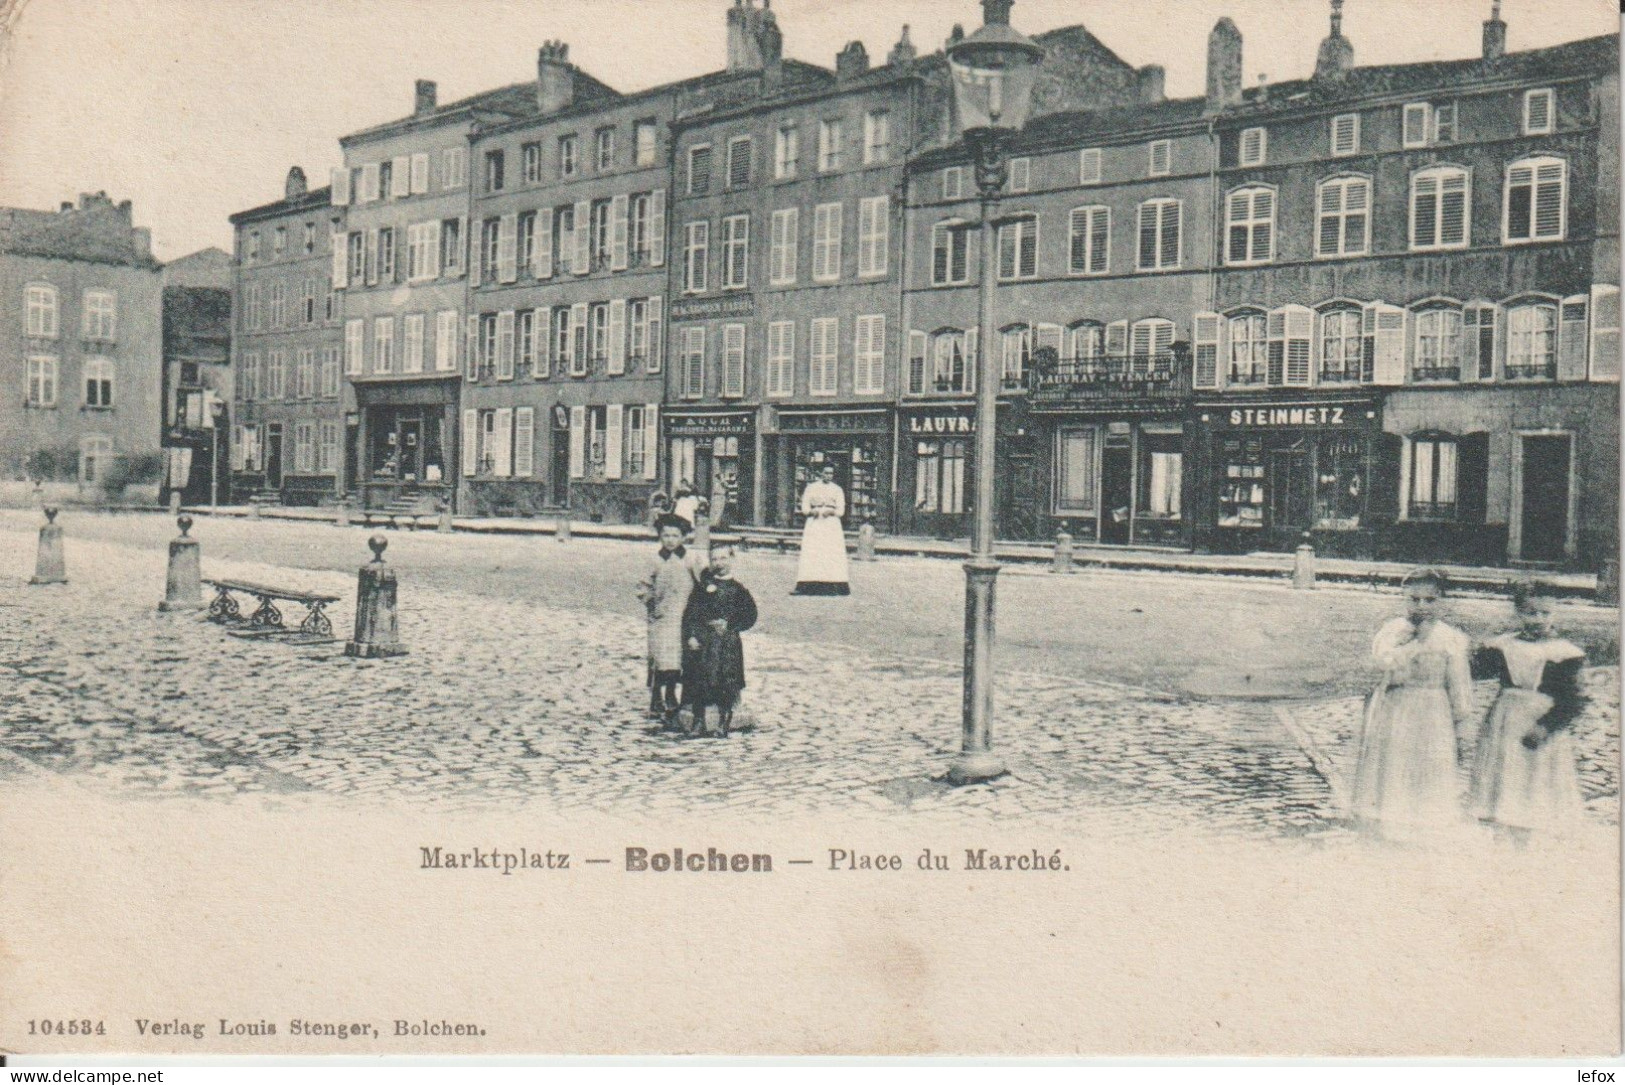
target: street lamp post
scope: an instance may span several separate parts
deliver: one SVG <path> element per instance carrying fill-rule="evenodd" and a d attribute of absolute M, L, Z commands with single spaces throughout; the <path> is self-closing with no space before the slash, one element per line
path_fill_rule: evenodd
<path fill-rule="evenodd" d="M 1015 0 L 982 0 L 984 24 L 977 32 L 947 47 L 960 131 L 972 155 L 981 208 L 978 357 L 976 364 L 976 468 L 971 556 L 964 566 L 966 577 L 962 750 L 949 769 L 949 780 L 957 785 L 993 779 L 1007 772 L 1003 761 L 991 748 L 991 727 L 994 708 L 993 659 L 997 565 L 994 555 L 997 399 L 1003 374 L 994 370 L 994 296 L 997 268 L 996 218 L 1007 171 L 1009 137 L 1025 125 L 1037 69 L 1044 50 L 1009 26 L 1009 14 Z"/>

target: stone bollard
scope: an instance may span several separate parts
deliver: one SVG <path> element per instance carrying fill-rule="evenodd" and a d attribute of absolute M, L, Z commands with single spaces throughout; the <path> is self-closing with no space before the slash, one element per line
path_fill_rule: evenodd
<path fill-rule="evenodd" d="M 373 561 L 359 568 L 354 638 L 345 645 L 345 656 L 364 658 L 381 658 L 405 655 L 408 650 L 398 642 L 397 583 L 393 570 L 384 563 L 383 554 L 389 542 L 382 534 L 375 534 L 367 542 L 374 555 Z"/>
<path fill-rule="evenodd" d="M 168 502 L 169 508 L 170 515 L 179 515 L 181 508 L 181 492 L 177 489 L 171 489 Z"/>
<path fill-rule="evenodd" d="M 249 502 L 248 511 L 248 517 L 252 519 L 259 519 L 261 514 L 259 503 L 251 498 Z"/>
<path fill-rule="evenodd" d="M 1604 561 L 1597 578 L 1596 602 L 1607 605 L 1618 605 L 1620 599 L 1619 588 L 1620 562 L 1616 559 L 1611 558 Z"/>
<path fill-rule="evenodd" d="M 556 517 L 555 532 L 556 540 L 561 543 L 569 542 L 571 537 L 571 525 L 570 518 L 567 512 L 562 512 Z"/>
<path fill-rule="evenodd" d="M 35 585 L 66 583 L 63 528 L 54 522 L 58 512 L 57 508 L 47 506 L 43 510 L 48 522 L 40 528 L 35 576 L 29 582 Z"/>
<path fill-rule="evenodd" d="M 1315 552 L 1309 535 L 1306 531 L 1303 536 L 1303 541 L 1296 549 L 1295 553 L 1292 580 L 1294 589 L 1313 589 L 1316 583 Z"/>
<path fill-rule="evenodd" d="M 693 547 L 702 554 L 708 554 L 711 546 L 711 527 L 709 517 L 706 513 L 696 513 L 693 526 Z"/>
<path fill-rule="evenodd" d="M 1052 561 L 1052 572 L 1060 574 L 1067 574 L 1073 572 L 1074 553 L 1073 548 L 1073 536 L 1064 529 L 1057 533 L 1055 546 Z"/>
<path fill-rule="evenodd" d="M 872 523 L 865 521 L 859 528 L 857 534 L 855 559 L 859 561 L 871 562 L 876 560 L 876 533 Z"/>
<path fill-rule="evenodd" d="M 449 505 L 440 509 L 436 530 L 440 533 L 451 533 L 453 529 L 452 511 Z"/>
<path fill-rule="evenodd" d="M 335 526 L 342 528 L 347 528 L 350 524 L 350 510 L 347 502 L 340 502 L 336 508 Z"/>
<path fill-rule="evenodd" d="M 162 612 L 187 611 L 201 609 L 203 605 L 200 572 L 200 545 L 197 540 L 189 537 L 188 532 L 194 521 L 191 516 L 181 515 L 176 520 L 182 534 L 169 544 L 169 557 L 166 581 L 166 596 L 157 608 Z"/>

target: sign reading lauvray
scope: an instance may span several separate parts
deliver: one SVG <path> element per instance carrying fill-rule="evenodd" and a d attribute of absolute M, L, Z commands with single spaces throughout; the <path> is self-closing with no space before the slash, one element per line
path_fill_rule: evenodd
<path fill-rule="evenodd" d="M 711 298 L 684 299 L 672 302 L 668 308 L 668 319 L 673 322 L 689 320 L 754 316 L 756 309 L 754 297 L 748 293 Z"/>

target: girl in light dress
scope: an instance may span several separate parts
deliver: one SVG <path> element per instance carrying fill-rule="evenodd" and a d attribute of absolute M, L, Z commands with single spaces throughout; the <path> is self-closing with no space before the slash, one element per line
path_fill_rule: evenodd
<path fill-rule="evenodd" d="M 1373 660 L 1383 676 L 1368 700 L 1353 783 L 1352 813 L 1364 829 L 1384 838 L 1408 838 L 1460 825 L 1463 821 L 1457 774 L 1457 727 L 1472 712 L 1471 639 L 1437 616 L 1448 584 L 1443 572 L 1423 568 L 1405 579 L 1406 614 L 1385 624 L 1374 637 Z"/>
<path fill-rule="evenodd" d="M 1482 724 L 1474 759 L 1470 795 L 1470 812 L 1520 843 L 1536 832 L 1559 834 L 1575 828 L 1584 813 L 1572 726 L 1585 705 L 1580 676 L 1586 658 L 1582 649 L 1556 634 L 1552 620 L 1553 587 L 1540 581 L 1514 584 L 1513 601 L 1520 628 L 1488 640 L 1474 656 L 1474 672 L 1500 680 L 1501 692 Z"/>

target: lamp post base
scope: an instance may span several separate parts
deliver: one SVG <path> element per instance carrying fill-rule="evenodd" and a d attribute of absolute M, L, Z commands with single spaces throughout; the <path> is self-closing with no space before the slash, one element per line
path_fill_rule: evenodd
<path fill-rule="evenodd" d="M 1002 758 L 990 751 L 961 753 L 950 766 L 947 775 L 948 781 L 955 786 L 982 782 L 1000 777 L 1009 772 Z"/>

